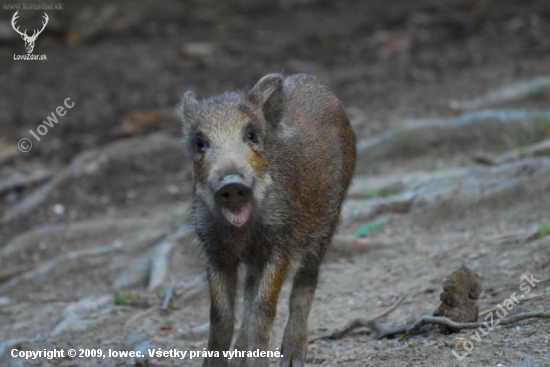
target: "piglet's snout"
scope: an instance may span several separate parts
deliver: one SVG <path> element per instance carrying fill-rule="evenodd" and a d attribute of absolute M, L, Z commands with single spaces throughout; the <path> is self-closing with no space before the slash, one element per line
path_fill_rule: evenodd
<path fill-rule="evenodd" d="M 234 210 L 236 210 L 251 202 L 252 196 L 252 190 L 239 175 L 228 175 L 223 178 L 215 193 L 215 198 L 219 205 Z"/>

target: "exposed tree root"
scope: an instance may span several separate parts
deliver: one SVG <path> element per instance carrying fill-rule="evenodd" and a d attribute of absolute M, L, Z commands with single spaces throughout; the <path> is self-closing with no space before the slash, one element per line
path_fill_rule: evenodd
<path fill-rule="evenodd" d="M 12 190 L 34 186 L 43 182 L 50 178 L 53 174 L 49 171 L 45 170 L 38 170 L 28 175 L 24 175 L 19 173 L 13 175 L 7 179 L 0 181 L 0 195 Z"/>
<path fill-rule="evenodd" d="M 187 226 L 183 226 L 178 230 L 161 239 L 159 243 L 151 250 L 145 253 L 138 258 L 130 262 L 121 272 L 113 282 L 113 288 L 119 289 L 146 283 L 148 284 L 148 291 L 153 291 L 165 283 L 169 274 L 169 263 L 171 253 L 178 243 L 187 238 L 192 236 L 193 232 L 191 228 Z"/>
<path fill-rule="evenodd" d="M 478 163 L 489 165 L 497 165 L 505 163 L 533 157 L 541 156 L 550 155 L 550 139 L 548 139 L 543 141 L 518 149 L 513 150 L 494 158 L 481 154 L 474 157 L 474 161 Z"/>
<path fill-rule="evenodd" d="M 205 275 L 201 275 L 196 277 L 189 281 L 181 282 L 174 286 L 174 295 L 176 299 L 180 302 L 184 302 L 194 297 L 207 289 L 207 283 Z"/>
<path fill-rule="evenodd" d="M 189 237 L 193 232 L 190 227 L 183 227 L 176 232 L 168 236 L 165 240 L 158 244 L 152 254 L 150 272 L 148 286 L 148 291 L 153 291 L 164 283 L 168 276 L 169 270 L 169 264 L 170 254 L 179 241 L 184 238 Z"/>
<path fill-rule="evenodd" d="M 153 153 L 179 149 L 179 140 L 162 134 L 155 134 L 147 136 L 131 138 L 115 142 L 102 147 L 84 152 L 80 154 L 64 169 L 56 175 L 47 183 L 33 192 L 4 215 L 0 223 L 7 223 L 27 213 L 45 201 L 54 190 L 72 178 L 93 174 L 99 171 L 102 166 L 112 160 L 126 159 L 133 156 L 144 154 L 155 154 Z"/>
<path fill-rule="evenodd" d="M 0 286 L 0 292 L 5 292 L 19 286 L 22 282 L 27 281 L 44 276 L 53 270 L 58 270 L 61 268 L 67 268 L 78 266 L 79 262 L 78 260 L 86 257 L 103 256 L 116 252 L 122 252 L 130 249 L 134 250 L 141 247 L 147 247 L 157 242 L 166 235 L 163 231 L 156 231 L 133 242 L 121 245 L 117 244 L 106 246 L 101 246 L 72 251 L 61 255 L 54 259 L 44 262 L 38 267 L 13 278 Z"/>
<path fill-rule="evenodd" d="M 4 258 L 14 254 L 19 253 L 28 249 L 42 241 L 49 238 L 58 238 L 62 237 L 63 239 L 80 238 L 86 236 L 95 235 L 98 233 L 103 233 L 115 230 L 129 230 L 142 228 L 146 224 L 145 220 L 131 218 L 118 220 L 108 219 L 91 220 L 67 224 L 45 225 L 24 233 L 14 238 L 3 247 L 0 251 L 0 258 Z M 147 223 L 152 222 L 149 219 Z"/>
<path fill-rule="evenodd" d="M 540 138 L 541 122 L 550 119 L 550 111 L 546 110 L 541 111 L 533 110 L 484 110 L 465 114 L 455 117 L 440 119 L 431 119 L 411 121 L 402 126 L 370 139 L 360 141 L 357 145 L 357 149 L 362 156 L 368 157 L 369 162 L 374 162 L 382 158 L 423 154 L 437 147 L 455 147 L 462 150 L 466 146 L 479 145 L 485 145 L 489 142 L 495 142 L 504 145 L 508 136 L 517 136 L 519 131 L 528 132 L 533 139 Z"/>
<path fill-rule="evenodd" d="M 88 297 L 67 305 L 63 311 L 59 322 L 51 333 L 52 336 L 56 336 L 68 332 L 80 332 L 84 331 L 90 327 L 106 321 L 112 310 L 112 307 L 107 306 L 112 303 L 112 297 L 108 295 L 105 295 L 100 297 Z"/>
<path fill-rule="evenodd" d="M 173 295 L 173 286 L 172 281 L 169 281 L 167 287 L 163 300 L 161 307 L 161 312 L 165 312 L 164 313 L 168 312 L 170 304 L 172 303 Z"/>
<path fill-rule="evenodd" d="M 164 241 L 157 245 L 153 253 L 151 260 L 150 273 L 148 285 L 148 291 L 152 291 L 163 284 L 166 279 L 168 275 L 169 269 L 169 258 L 170 254 L 176 243 L 173 241 Z"/>
<path fill-rule="evenodd" d="M 439 179 L 455 177 L 465 174 L 469 168 L 456 168 L 444 169 L 433 171 L 423 171 L 406 174 L 398 174 L 386 176 L 359 176 L 355 177 L 347 193 L 348 198 L 373 199 L 393 195 L 412 190 L 422 184 Z"/>
<path fill-rule="evenodd" d="M 538 96 L 544 93 L 550 93 L 550 77 L 538 77 L 525 82 L 521 82 L 509 85 L 503 88 L 497 89 L 489 92 L 483 96 L 467 101 L 451 101 L 449 105 L 452 110 L 473 110 L 503 103 L 517 101 Z"/>
<path fill-rule="evenodd" d="M 27 271 L 29 271 L 31 267 L 29 266 L 23 266 L 19 265 L 21 266 L 16 266 L 15 268 L 11 268 L 7 270 L 4 270 L 0 271 L 0 284 L 9 280 L 26 272 Z"/>
<path fill-rule="evenodd" d="M 342 222 L 349 222 L 363 220 L 370 220 L 382 214 L 401 214 L 408 213 L 415 198 L 415 193 L 406 192 L 398 195 L 391 196 L 387 198 L 371 200 L 367 201 L 363 200 L 349 200 L 344 203 L 342 214 Z"/>
<path fill-rule="evenodd" d="M 544 192 L 550 188 L 550 158 L 534 158 L 488 168 L 476 167 L 435 178 L 431 180 L 427 179 L 413 183 L 399 194 L 370 200 L 350 199 L 345 202 L 342 211 L 342 223 L 347 223 L 372 220 L 380 215 L 399 214 L 405 214 L 420 209 L 424 210 L 430 208 L 434 211 L 452 209 L 463 209 L 478 205 L 483 202 L 508 200 L 512 193 L 516 198 L 520 194 L 538 192 Z"/>
<path fill-rule="evenodd" d="M 438 180 L 421 185 L 414 192 L 415 198 L 410 211 L 431 208 L 436 215 L 441 215 L 443 210 L 450 212 L 455 212 L 485 203 L 498 202 L 508 202 L 513 198 L 518 198 L 524 195 L 545 192 L 550 188 L 550 158 L 535 158 L 488 168 L 477 167 L 460 176 Z M 434 211 L 437 207 L 440 211 Z"/>
<path fill-rule="evenodd" d="M 169 259 L 171 251 L 179 241 L 193 234 L 191 230 L 187 225 L 168 235 L 164 230 L 156 230 L 137 240 L 123 245 L 115 244 L 109 246 L 89 248 L 66 253 L 52 260 L 44 261 L 37 267 L 17 267 L 0 273 L 0 291 L 9 290 L 23 282 L 42 276 L 53 270 L 57 270 L 61 267 L 69 268 L 76 265 L 80 259 L 86 257 L 103 256 L 119 250 L 124 251 L 141 247 L 148 247 L 152 243 L 158 243 L 154 249 L 148 252 L 142 257 L 145 262 L 143 280 L 148 279 L 149 285 L 149 290 L 153 290 L 164 283 L 168 275 L 169 269 Z M 0 258 L 4 258 L 26 250 L 48 237 L 61 237 L 65 239 L 78 238 L 112 230 L 129 230 L 143 228 L 144 222 L 139 219 L 113 220 L 93 220 L 73 224 L 51 225 L 41 227 L 16 238 L 0 251 Z M 128 280 L 128 274 L 122 273 L 118 280 L 120 284 L 115 283 L 116 288 L 121 288 L 125 286 L 135 284 L 135 272 L 129 275 L 132 279 Z M 138 266 L 134 263 L 128 269 L 133 269 Z"/>

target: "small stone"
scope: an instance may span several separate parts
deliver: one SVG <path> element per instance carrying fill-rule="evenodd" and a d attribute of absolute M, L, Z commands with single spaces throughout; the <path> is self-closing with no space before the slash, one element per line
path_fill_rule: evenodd
<path fill-rule="evenodd" d="M 184 44 L 183 48 L 186 55 L 192 57 L 211 57 L 216 49 L 213 44 L 206 42 L 192 42 Z"/>
<path fill-rule="evenodd" d="M 57 215 L 61 215 L 65 212 L 65 208 L 64 205 L 57 203 L 53 208 L 53 212 Z"/>

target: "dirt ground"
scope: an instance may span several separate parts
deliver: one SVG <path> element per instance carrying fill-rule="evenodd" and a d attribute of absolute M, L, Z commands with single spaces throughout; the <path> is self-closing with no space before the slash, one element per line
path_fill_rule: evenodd
<path fill-rule="evenodd" d="M 340 229 L 324 264 L 309 323 L 310 338 L 329 332 L 356 318 L 372 318 L 406 294 L 404 301 L 379 323 L 386 326 L 403 324 L 436 311 L 444 280 L 463 264 L 479 274 L 483 289 L 477 303 L 482 314 L 515 294 L 524 296 L 508 315 L 550 310 L 550 147 L 550 117 L 550 3 L 546 0 L 472 0 L 366 1 L 288 0 L 277 2 L 236 0 L 222 6 L 212 1 L 148 1 L 65 2 L 63 10 L 48 11 L 49 23 L 36 42 L 34 54 L 47 54 L 47 61 L 14 61 L 13 54 L 25 54 L 23 41 L 10 27 L 13 10 L 0 10 L 0 366 L 200 366 L 201 358 L 181 360 L 174 358 L 67 358 L 25 360 L 9 357 L 13 348 L 23 351 L 59 349 L 145 350 L 154 348 L 202 351 L 206 345 L 209 303 L 200 255 L 187 221 L 191 190 L 190 162 L 180 147 L 180 124 L 172 112 L 182 92 L 193 89 L 201 97 L 251 85 L 261 76 L 272 71 L 315 74 L 335 91 L 346 108 L 359 142 L 356 177 L 345 205 Z M 380 338 L 368 328 L 359 328 L 338 340 L 322 339 L 309 344 L 307 364 L 325 366 L 550 366 L 549 320 L 533 318 L 496 328 L 476 341 L 473 329 L 447 334 L 432 329 L 408 338 Z M 68 98 L 75 104 L 38 142 L 31 133 Z M 279 304 L 271 347 L 278 348 L 286 318 L 289 287 L 286 283 Z M 39 27 L 41 11 L 21 11 L 23 28 Z M 32 150 L 22 154 L 16 146 L 22 137 L 32 141 Z M 530 274 L 538 280 L 527 294 L 520 286 Z M 161 309 L 168 288 L 174 290 L 171 302 Z M 454 356 L 465 354 L 465 345 L 474 347 L 462 361 Z"/>

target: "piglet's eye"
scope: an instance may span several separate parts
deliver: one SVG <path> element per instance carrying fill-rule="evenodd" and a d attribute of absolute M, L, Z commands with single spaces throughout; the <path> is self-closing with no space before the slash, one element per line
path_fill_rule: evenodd
<path fill-rule="evenodd" d="M 247 132 L 247 141 L 251 143 L 258 143 L 258 137 L 257 133 L 254 128 L 249 128 Z"/>
<path fill-rule="evenodd" d="M 198 152 L 202 153 L 206 151 L 208 147 L 207 141 L 206 140 L 203 136 L 199 135 L 196 135 L 194 140 L 195 146 L 195 150 Z"/>

